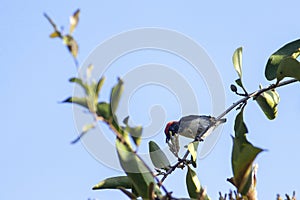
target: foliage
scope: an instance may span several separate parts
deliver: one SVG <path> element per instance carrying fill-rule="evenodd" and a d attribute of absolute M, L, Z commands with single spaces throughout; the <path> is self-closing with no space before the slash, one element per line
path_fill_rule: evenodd
<path fill-rule="evenodd" d="M 69 79 L 70 82 L 77 84 L 83 89 L 85 95 L 82 97 L 72 96 L 61 102 L 66 103 L 76 104 L 89 111 L 94 118 L 94 123 L 87 124 L 83 127 L 80 135 L 71 143 L 76 143 L 90 130 L 94 128 L 99 121 L 104 122 L 111 130 L 116 137 L 115 145 L 121 167 L 124 171 L 124 175 L 107 178 L 93 187 L 93 190 L 112 189 L 116 189 L 120 190 L 131 199 L 135 199 L 138 197 L 145 199 L 176 199 L 163 183 L 166 178 L 174 171 L 179 168 L 186 168 L 186 186 L 190 199 L 200 199 L 205 200 L 210 199 L 201 185 L 196 173 L 193 169 L 197 167 L 197 148 L 200 141 L 196 137 L 192 143 L 188 144 L 186 153 L 181 157 L 177 155 L 177 147 L 170 147 L 171 151 L 175 151 L 178 161 L 172 164 L 168 158 L 158 145 L 153 141 L 148 142 L 150 157 L 155 169 L 151 169 L 138 154 L 138 148 L 141 143 L 141 138 L 143 130 L 141 126 L 129 126 L 129 116 L 122 120 L 123 124 L 119 123 L 116 113 L 124 87 L 122 79 L 118 78 L 116 83 L 111 90 L 109 102 L 99 101 L 101 90 L 105 80 L 103 77 L 96 81 L 90 79 L 93 67 L 91 64 L 86 71 L 87 81 L 77 77 Z M 219 200 L 231 199 L 229 200 L 240 199 L 255 200 L 257 197 L 256 186 L 257 178 L 256 174 L 257 166 L 253 163 L 258 154 L 265 150 L 255 146 L 248 141 L 247 136 L 249 132 L 244 119 L 244 115 L 248 100 L 251 98 L 257 102 L 260 108 L 269 120 L 275 119 L 278 113 L 279 95 L 276 89 L 285 85 L 295 83 L 300 80 L 300 64 L 296 59 L 300 54 L 300 40 L 295 40 L 285 45 L 271 55 L 265 68 L 265 76 L 267 80 L 277 80 L 272 84 L 264 89 L 260 84 L 257 91 L 251 93 L 247 92 L 242 80 L 242 47 L 236 49 L 232 58 L 234 69 L 236 70 L 238 77 L 230 87 L 231 91 L 242 98 L 237 101 L 215 119 L 220 119 L 236 108 L 238 112 L 234 124 L 234 132 L 231 159 L 231 164 L 233 177 L 226 179 L 235 186 L 235 191 L 224 195 L 220 194 Z M 79 18 L 79 9 L 70 17 L 70 28 L 69 33 L 64 35 L 49 16 L 45 14 L 45 16 L 51 24 L 54 30 L 50 35 L 51 38 L 60 38 L 68 49 L 75 61 L 76 66 L 78 66 L 77 58 L 78 48 L 77 42 L 72 35 L 78 24 Z M 286 195 L 286 199 L 295 199 L 295 192 L 292 197 Z M 209 130 L 215 124 L 211 124 L 202 134 Z M 282 80 L 289 77 L 293 78 L 285 81 Z M 192 159 L 187 159 L 190 154 Z M 278 200 L 283 198 L 278 195 Z"/>

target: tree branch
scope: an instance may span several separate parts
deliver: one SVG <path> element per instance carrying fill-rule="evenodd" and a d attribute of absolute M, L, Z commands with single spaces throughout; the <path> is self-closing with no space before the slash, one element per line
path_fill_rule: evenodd
<path fill-rule="evenodd" d="M 216 116 L 216 121 L 217 121 L 222 118 L 226 115 L 236 107 L 240 105 L 242 103 L 247 102 L 251 97 L 255 98 L 257 97 L 264 92 L 277 88 L 293 83 L 299 81 L 296 79 L 289 79 L 291 80 L 284 81 L 278 84 L 273 84 L 268 87 L 258 90 L 249 94 L 245 97 L 239 100 L 226 109 L 226 110 L 217 117 Z M 185 162 L 188 155 L 189 155 L 189 151 L 187 150 L 184 155 L 182 159 L 178 159 L 178 160 L 164 175 L 160 181 L 162 183 L 179 165 L 184 163 Z M 209 129 L 215 125 L 216 124 L 210 124 L 204 131 L 195 137 L 194 141 L 192 142 L 199 141 L 199 135 L 202 135 L 206 133 Z"/>
<path fill-rule="evenodd" d="M 168 191 L 166 188 L 154 173 L 153 171 L 142 158 L 137 152 L 133 150 L 131 146 L 127 143 L 122 134 L 120 134 L 118 130 L 113 126 L 111 122 L 106 120 L 101 117 L 100 117 L 95 113 L 93 113 L 94 118 L 96 121 L 99 120 L 105 122 L 116 136 L 119 141 L 127 147 L 130 151 L 132 153 L 139 159 L 150 173 L 157 183 L 159 187 L 161 187 L 166 194 L 169 199 L 176 199 L 171 196 L 172 192 L 168 192 Z"/>

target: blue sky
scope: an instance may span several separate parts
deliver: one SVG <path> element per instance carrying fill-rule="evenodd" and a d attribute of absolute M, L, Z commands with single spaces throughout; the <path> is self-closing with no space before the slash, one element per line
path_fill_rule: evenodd
<path fill-rule="evenodd" d="M 234 51 L 239 45 L 244 47 L 243 61 L 244 83 L 250 92 L 256 90 L 259 84 L 268 85 L 264 77 L 264 69 L 268 56 L 283 44 L 300 37 L 300 29 L 297 23 L 300 1 L 256 1 L 252 2 L 228 1 L 219 3 L 215 1 L 205 2 L 192 1 L 179 3 L 172 1 L 125 1 L 121 2 L 113 1 L 84 1 L 53 1 L 43 2 L 27 1 L 22 2 L 4 0 L 1 4 L 0 34 L 1 38 L 0 52 L 1 66 L 0 70 L 1 90 L 1 129 L 2 141 L 0 147 L 1 170 L 0 199 L 86 199 L 90 198 L 101 199 L 126 199 L 122 193 L 117 191 L 92 191 L 91 187 L 106 177 L 122 174 L 101 164 L 90 155 L 82 144 L 70 145 L 70 141 L 74 139 L 77 134 L 71 106 L 57 103 L 72 94 L 73 86 L 67 80 L 77 74 L 72 59 L 59 40 L 51 40 L 48 36 L 52 30 L 50 25 L 43 16 L 43 12 L 47 12 L 58 25 L 67 25 L 70 14 L 77 8 L 81 9 L 80 23 L 74 34 L 80 45 L 79 60 L 81 64 L 92 50 L 99 44 L 112 36 L 125 31 L 145 27 L 154 27 L 165 28 L 177 31 L 190 37 L 206 50 L 221 75 L 225 90 L 227 107 L 239 98 L 229 91 L 229 85 L 238 77 L 232 67 L 231 58 Z M 278 118 L 273 121 L 268 121 L 255 103 L 250 99 L 245 118 L 249 131 L 249 140 L 255 145 L 269 150 L 259 155 L 255 162 L 259 164 L 258 175 L 258 194 L 260 199 L 272 199 L 279 193 L 289 193 L 300 188 L 298 168 L 300 159 L 297 155 L 300 149 L 298 142 L 300 138 L 298 129 L 300 104 L 299 83 L 279 89 L 280 99 Z M 234 111 L 227 116 L 228 120 L 218 142 L 212 152 L 206 157 L 198 162 L 197 172 L 201 182 L 212 199 L 216 199 L 219 191 L 226 192 L 233 188 L 225 179 L 231 176 L 230 159 L 233 129 Z M 166 182 L 167 187 L 179 196 L 186 196 L 186 191 L 183 184 L 185 171 L 177 170 Z M 142 118 L 141 123 L 150 123 L 141 117 L 148 114 L 145 106 L 140 103 L 144 96 L 142 92 L 133 99 L 133 115 L 138 119 Z M 104 99 L 120 72 L 117 67 L 112 67 L 103 90 Z M 178 112 L 166 107 L 166 121 L 179 118 Z M 138 55 L 138 64 L 150 62 L 147 52 Z M 134 54 L 120 62 L 134 66 Z M 149 52 L 155 61 L 159 61 L 164 54 Z M 157 103 L 159 96 L 152 95 L 155 103 L 164 104 L 166 100 Z M 209 112 L 205 105 L 200 104 L 200 111 Z M 163 133 L 160 139 L 157 143 L 164 145 Z M 147 98 L 147 105 L 151 103 L 151 98 Z"/>

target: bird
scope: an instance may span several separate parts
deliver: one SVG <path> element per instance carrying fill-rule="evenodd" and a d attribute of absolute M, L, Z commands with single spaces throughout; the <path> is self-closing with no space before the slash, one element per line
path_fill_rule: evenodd
<path fill-rule="evenodd" d="M 186 116 L 182 117 L 179 121 L 174 121 L 168 122 L 166 126 L 164 131 L 166 136 L 166 143 L 168 143 L 171 138 L 172 137 L 176 134 L 178 134 L 182 136 L 194 139 L 198 136 L 199 141 L 203 141 L 208 135 L 210 135 L 213 130 L 219 125 L 226 122 L 226 118 L 217 119 L 214 117 L 203 115 L 188 115 L 190 116 Z M 205 133 L 201 133 L 207 128 L 208 128 Z M 207 127 L 212 126 L 209 128 Z"/>

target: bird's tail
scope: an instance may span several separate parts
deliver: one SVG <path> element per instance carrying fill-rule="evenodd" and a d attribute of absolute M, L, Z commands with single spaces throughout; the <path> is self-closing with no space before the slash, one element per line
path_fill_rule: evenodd
<path fill-rule="evenodd" d="M 228 120 L 226 118 L 222 118 L 218 120 L 220 123 L 224 123 Z"/>

